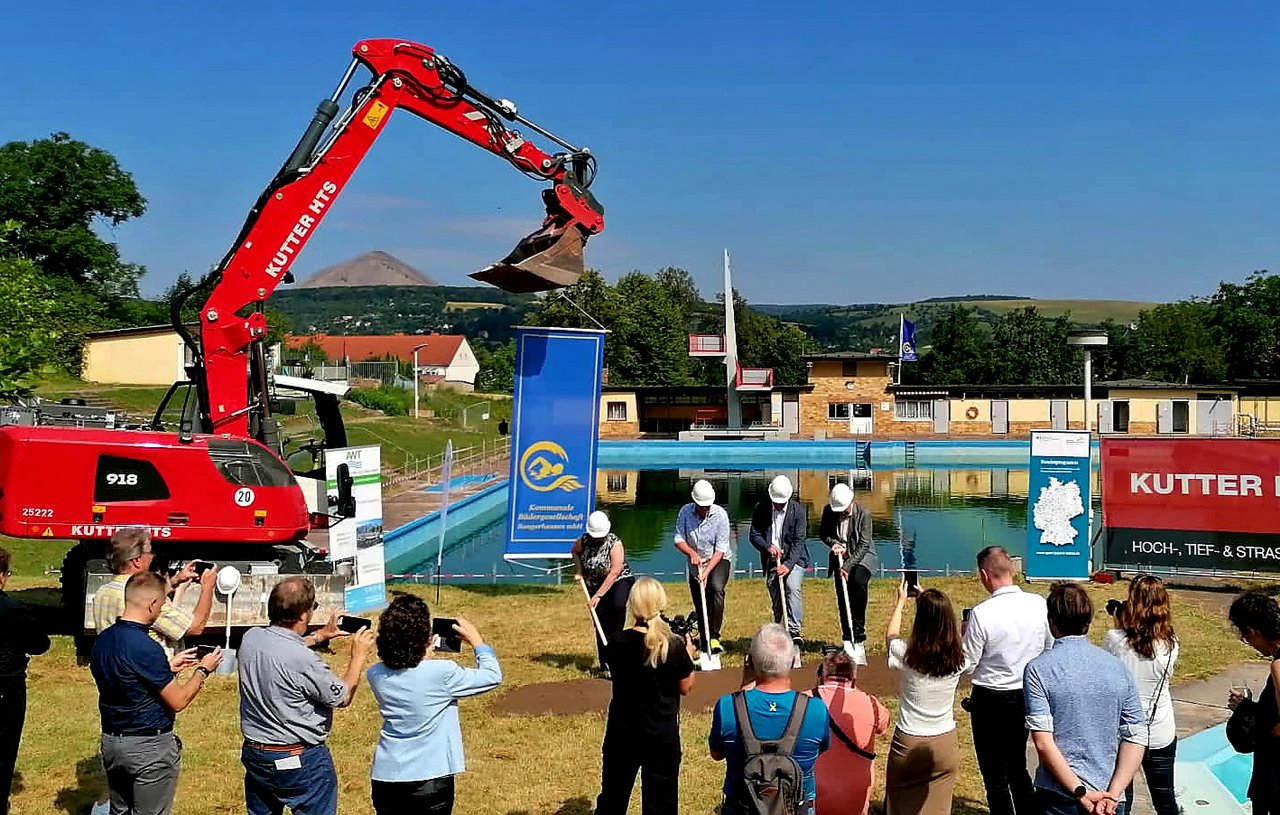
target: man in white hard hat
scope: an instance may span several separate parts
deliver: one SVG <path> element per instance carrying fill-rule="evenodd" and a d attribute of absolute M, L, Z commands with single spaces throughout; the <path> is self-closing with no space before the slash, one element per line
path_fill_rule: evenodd
<path fill-rule="evenodd" d="M 694 606 L 710 633 L 709 653 L 717 654 L 723 651 L 720 639 L 724 613 L 725 588 L 731 572 L 730 527 L 727 512 L 715 503 L 715 491 L 707 480 L 699 480 L 692 486 L 692 501 L 681 508 L 677 518 L 674 539 L 675 546 L 689 559 L 688 578 Z M 702 603 L 704 588 L 707 609 Z"/>
<path fill-rule="evenodd" d="M 783 622 L 798 646 L 803 644 L 802 631 L 803 612 L 801 590 L 804 571 L 810 564 L 808 549 L 805 541 L 807 536 L 807 515 L 804 505 L 793 498 L 793 487 L 786 475 L 778 475 L 769 485 L 767 498 L 756 505 L 753 515 L 749 541 L 760 552 L 775 621 Z M 786 592 L 787 620 L 783 621 L 779 589 L 781 585 Z"/>
<path fill-rule="evenodd" d="M 831 550 L 828 567 L 834 583 L 843 640 L 851 658 L 859 665 L 866 665 L 865 640 L 865 623 L 869 581 L 878 564 L 872 533 L 872 521 L 870 512 L 856 502 L 853 491 L 848 484 L 838 483 L 831 490 L 828 504 L 823 510 L 820 526 L 820 538 Z"/>

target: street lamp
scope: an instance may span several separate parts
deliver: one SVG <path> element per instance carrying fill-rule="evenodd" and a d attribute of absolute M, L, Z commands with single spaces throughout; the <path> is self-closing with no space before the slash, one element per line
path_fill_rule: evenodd
<path fill-rule="evenodd" d="M 465 428 L 468 426 L 467 421 L 467 412 L 474 407 L 482 406 L 487 406 L 491 403 L 487 401 L 482 401 L 467 406 L 462 409 L 463 427 Z M 481 414 L 481 420 L 484 421 L 489 419 L 489 412 L 487 411 Z"/>
<path fill-rule="evenodd" d="M 418 352 L 423 348 L 427 347 L 428 343 L 423 343 L 412 348 L 413 362 L 413 369 L 412 373 L 414 386 L 414 420 L 420 419 L 419 400 L 419 377 Z"/>
<path fill-rule="evenodd" d="M 1084 398 L 1085 428 L 1092 435 L 1091 392 L 1092 368 L 1091 355 L 1094 348 L 1105 347 L 1108 343 L 1108 336 L 1105 331 L 1094 329 L 1083 329 L 1069 332 L 1067 339 L 1067 345 L 1074 347 L 1080 347 L 1084 354 Z"/>

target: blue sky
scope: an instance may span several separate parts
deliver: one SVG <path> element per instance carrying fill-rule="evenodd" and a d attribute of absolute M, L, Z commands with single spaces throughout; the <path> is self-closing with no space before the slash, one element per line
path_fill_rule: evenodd
<path fill-rule="evenodd" d="M 708 295 L 716 290 L 720 247 L 731 248 L 737 287 L 753 302 L 888 302 L 969 293 L 1164 300 L 1209 292 L 1221 281 L 1279 265 L 1280 95 L 1275 56 L 1280 49 L 1280 7 L 1273 3 L 1079 3 L 909 2 L 889 4 L 442 2 L 420 3 L 76 2 L 6 7 L 0 56 L 0 142 L 64 131 L 116 154 L 149 200 L 147 215 L 114 231 L 126 258 L 148 266 L 143 291 L 157 294 L 182 270 L 201 273 L 224 253 L 253 200 L 293 146 L 319 100 L 330 92 L 358 39 L 387 36 L 420 41 L 451 57 L 478 87 L 519 102 L 523 114 L 599 155 L 597 194 L 606 207 L 607 230 L 587 246 L 588 261 L 610 276 L 674 264 L 691 270 Z M 293 269 L 300 276 L 369 249 L 387 250 L 447 284 L 499 257 L 540 221 L 539 186 L 492 156 L 404 113 L 396 116 Z"/>

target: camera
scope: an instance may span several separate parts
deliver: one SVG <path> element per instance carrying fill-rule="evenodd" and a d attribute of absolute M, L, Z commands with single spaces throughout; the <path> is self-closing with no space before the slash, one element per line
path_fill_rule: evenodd
<path fill-rule="evenodd" d="M 971 696 L 966 696 L 960 700 L 960 706 L 963 710 L 967 712 L 972 713 L 973 709 L 971 700 Z"/>
<path fill-rule="evenodd" d="M 1123 611 L 1128 602 L 1115 599 L 1109 599 L 1105 607 L 1109 616 L 1114 617 L 1118 616 Z"/>
<path fill-rule="evenodd" d="M 696 639 L 699 632 L 699 620 L 696 611 L 692 611 L 686 615 L 679 615 L 669 618 L 664 615 L 663 618 L 667 623 L 671 629 L 672 633 L 682 638 L 691 635 Z"/>

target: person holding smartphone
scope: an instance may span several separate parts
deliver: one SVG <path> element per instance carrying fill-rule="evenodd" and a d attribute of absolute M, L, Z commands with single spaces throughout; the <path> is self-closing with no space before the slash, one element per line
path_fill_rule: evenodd
<path fill-rule="evenodd" d="M 447 815 L 453 811 L 455 776 L 465 770 L 458 700 L 496 689 L 503 677 L 494 649 L 485 643 L 475 626 L 459 617 L 452 629 L 475 650 L 476 667 L 468 668 L 446 659 L 431 659 L 434 637 L 431 613 L 425 601 L 410 594 L 398 594 L 380 617 L 376 638 L 377 651 L 381 662 L 368 669 L 367 679 L 384 721 L 371 768 L 373 806 L 378 815 L 397 815 L 408 811 L 438 815 Z"/>

